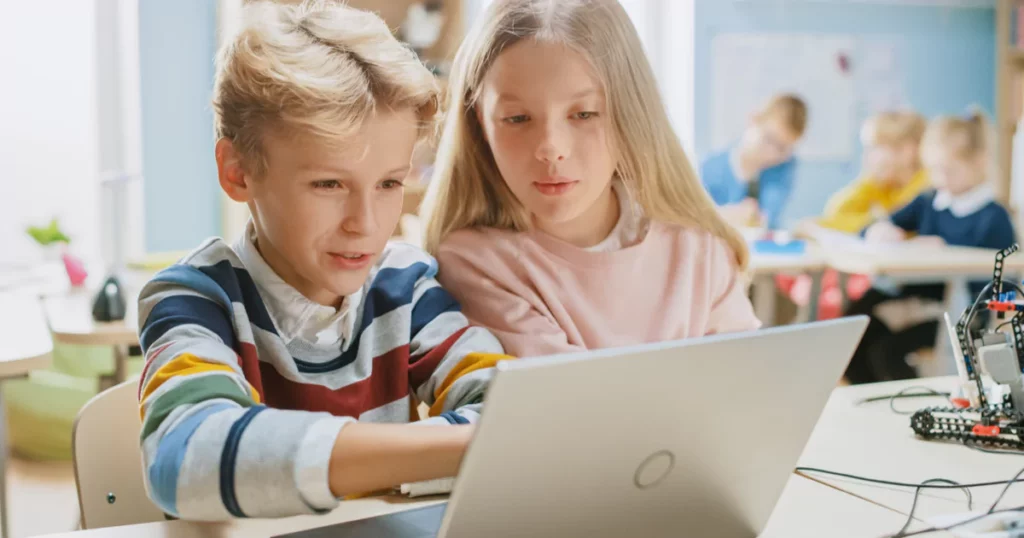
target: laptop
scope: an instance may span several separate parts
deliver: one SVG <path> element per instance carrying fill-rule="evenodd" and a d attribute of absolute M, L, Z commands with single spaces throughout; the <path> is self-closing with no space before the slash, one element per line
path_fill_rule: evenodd
<path fill-rule="evenodd" d="M 758 331 L 499 363 L 474 439 L 464 458 L 448 502 L 394 514 L 284 535 L 278 538 L 345 538 L 387 536 L 399 538 L 538 537 L 755 537 L 763 529 L 831 393 L 840 378 L 868 323 L 863 316 Z"/>

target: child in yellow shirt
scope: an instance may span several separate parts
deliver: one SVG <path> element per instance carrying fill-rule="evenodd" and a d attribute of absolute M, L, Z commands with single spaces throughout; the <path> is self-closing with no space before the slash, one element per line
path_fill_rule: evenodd
<path fill-rule="evenodd" d="M 926 125 L 924 118 L 914 112 L 884 112 L 869 118 L 862 127 L 861 138 L 864 149 L 863 173 L 859 178 L 831 198 L 818 222 L 820 226 L 848 233 L 857 233 L 872 222 L 903 207 L 929 186 L 929 180 L 921 164 L 919 148 Z"/>

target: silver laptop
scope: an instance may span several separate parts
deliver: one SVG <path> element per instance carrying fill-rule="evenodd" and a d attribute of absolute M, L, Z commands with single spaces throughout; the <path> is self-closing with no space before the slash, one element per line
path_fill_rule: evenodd
<path fill-rule="evenodd" d="M 487 396 L 485 410 L 447 504 L 290 534 L 289 538 L 336 538 L 391 536 L 400 538 L 539 537 L 754 537 L 763 529 L 822 411 L 864 332 L 868 319 L 859 317 L 743 333 L 502 363 Z"/>

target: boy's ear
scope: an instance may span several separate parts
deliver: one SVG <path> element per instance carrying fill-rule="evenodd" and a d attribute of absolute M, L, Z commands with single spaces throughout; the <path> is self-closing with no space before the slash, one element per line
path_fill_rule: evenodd
<path fill-rule="evenodd" d="M 244 203 L 250 201 L 252 197 L 252 192 L 249 184 L 249 180 L 242 165 L 241 155 L 236 150 L 231 141 L 226 138 L 222 138 L 215 144 L 215 154 L 218 170 L 218 178 L 223 191 L 234 201 Z"/>

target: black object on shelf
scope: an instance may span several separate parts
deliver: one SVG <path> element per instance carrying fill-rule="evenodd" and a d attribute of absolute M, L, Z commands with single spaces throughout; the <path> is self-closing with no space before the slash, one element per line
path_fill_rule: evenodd
<path fill-rule="evenodd" d="M 93 303 L 92 316 L 95 321 L 102 322 L 120 321 L 125 319 L 126 315 L 126 303 L 120 282 L 115 276 L 109 276 L 101 287 Z"/>

